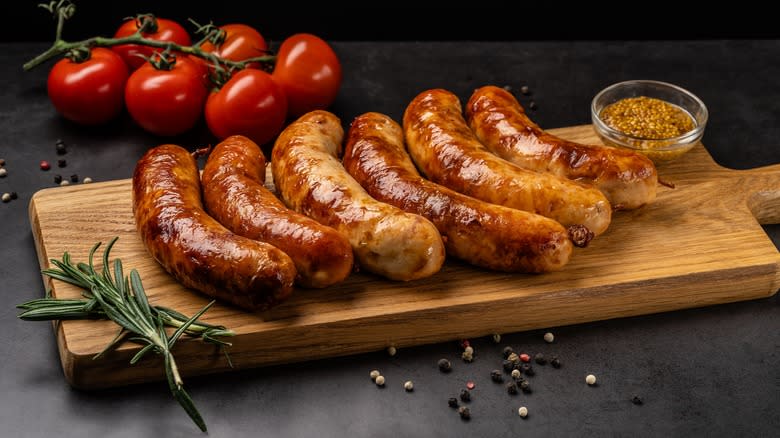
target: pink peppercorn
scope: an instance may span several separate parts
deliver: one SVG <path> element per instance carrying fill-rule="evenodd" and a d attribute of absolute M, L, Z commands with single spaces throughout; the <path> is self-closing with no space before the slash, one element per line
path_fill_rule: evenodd
<path fill-rule="evenodd" d="M 520 359 L 522 362 L 526 362 L 526 363 L 530 362 L 531 359 L 529 355 L 525 353 L 519 355 Z"/>
<path fill-rule="evenodd" d="M 40 164 L 40 169 L 46 171 L 50 169 L 51 167 L 50 163 L 48 161 L 44 160 L 41 160 L 39 166 Z"/>

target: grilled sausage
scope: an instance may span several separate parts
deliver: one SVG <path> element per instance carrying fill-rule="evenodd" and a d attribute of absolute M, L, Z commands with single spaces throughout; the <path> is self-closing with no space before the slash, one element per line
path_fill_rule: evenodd
<path fill-rule="evenodd" d="M 291 293 L 296 273 L 293 261 L 282 251 L 270 245 L 233 234 L 205 212 L 202 207 L 198 169 L 194 158 L 183 148 L 173 145 L 161 145 L 148 151 L 137 163 L 133 176 L 133 208 L 135 220 L 141 239 L 149 252 L 171 275 L 184 285 L 249 310 L 263 310 L 287 298 Z"/>
<path fill-rule="evenodd" d="M 604 193 L 615 209 L 634 209 L 651 202 L 656 198 L 657 172 L 652 161 L 643 155 L 628 150 L 596 145 L 586 145 L 564 140 L 544 131 L 527 116 L 522 107 L 512 94 L 500 87 L 486 86 L 475 90 L 466 107 L 466 117 L 469 125 L 479 139 L 487 148 L 500 157 L 527 169 L 542 172 L 549 172 L 555 175 L 592 184 Z"/>
<path fill-rule="evenodd" d="M 410 103 L 405 112 L 403 126 L 408 150 L 416 165 L 427 178 L 454 190 L 485 201 L 539 214 L 556 220 L 565 226 L 583 225 L 597 236 L 606 230 L 611 220 L 611 207 L 605 196 L 598 190 L 573 181 L 547 174 L 523 169 L 494 155 L 481 144 L 467 125 L 462 115 L 460 102 L 455 95 L 445 90 L 433 89 L 421 93 Z"/>
<path fill-rule="evenodd" d="M 352 121 L 342 162 L 348 172 L 365 188 L 372 197 L 428 219 L 438 228 L 444 238 L 447 253 L 475 265 L 501 271 L 537 273 L 561 269 L 568 261 L 573 247 L 563 226 L 551 219 L 535 214 L 485 202 L 456 192 L 422 178 L 404 148 L 402 128 L 395 122 L 384 114 L 366 113 Z"/>
<path fill-rule="evenodd" d="M 353 257 L 352 249 L 346 237 L 335 230 L 287 208 L 264 186 L 266 161 L 260 148 L 248 138 L 238 135 L 227 138 L 217 145 L 210 154 L 201 177 L 205 207 L 208 213 L 236 234 L 276 246 L 292 258 L 298 274 L 296 282 L 305 287 L 326 287 L 344 280 L 352 271 Z"/>
<path fill-rule="evenodd" d="M 272 167 L 274 180 L 282 198 L 289 207 L 347 235 L 361 268 L 395 280 L 412 280 L 432 275 L 439 270 L 444 260 L 444 249 L 440 234 L 428 220 L 371 198 L 365 191 L 345 170 L 338 159 L 344 134 L 339 119 L 334 115 L 325 111 L 314 111 L 304 115 L 285 129 L 278 138 L 272 151 Z"/>

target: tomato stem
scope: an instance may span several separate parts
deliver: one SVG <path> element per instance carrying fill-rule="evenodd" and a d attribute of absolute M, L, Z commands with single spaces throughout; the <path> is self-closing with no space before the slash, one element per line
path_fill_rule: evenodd
<path fill-rule="evenodd" d="M 143 37 L 140 30 L 133 35 L 117 38 L 111 38 L 96 36 L 79 41 L 71 42 L 63 40 L 61 36 L 64 22 L 75 13 L 75 7 L 70 0 L 54 0 L 49 4 L 42 7 L 57 15 L 58 19 L 57 29 L 52 46 L 23 65 L 23 70 L 28 71 L 45 62 L 55 57 L 69 52 L 76 49 L 99 47 L 110 47 L 125 44 L 134 44 L 163 49 L 168 51 L 184 53 L 201 58 L 215 65 L 224 67 L 231 71 L 243 69 L 252 63 L 259 63 L 269 65 L 273 65 L 276 59 L 276 55 L 268 55 L 246 59 L 241 61 L 232 61 L 221 57 L 212 52 L 203 51 L 198 45 L 188 46 L 180 45 L 173 42 L 148 39 Z"/>

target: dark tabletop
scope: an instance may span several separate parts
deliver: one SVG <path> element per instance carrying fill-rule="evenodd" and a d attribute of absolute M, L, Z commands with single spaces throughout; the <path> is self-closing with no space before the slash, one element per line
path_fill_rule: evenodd
<path fill-rule="evenodd" d="M 780 301 L 777 294 L 768 299 L 550 329 L 556 336 L 554 344 L 544 344 L 541 330 L 504 335 L 499 345 L 487 338 L 472 340 L 477 356 L 471 365 L 461 362 L 458 342 L 400 349 L 393 358 L 384 352 L 186 379 L 186 385 L 215 437 L 424 436 L 709 436 L 778 436 L 780 430 Z M 710 116 L 704 142 L 719 164 L 740 169 L 780 163 L 780 41 L 667 41 L 663 42 L 335 43 L 345 74 L 342 90 L 332 110 L 346 122 L 364 111 L 381 111 L 399 121 L 406 103 L 421 90 L 434 87 L 450 89 L 465 99 L 476 86 L 491 84 L 531 87 L 532 96 L 521 96 L 521 102 L 539 104 L 532 116 L 545 128 L 589 123 L 589 101 L 601 88 L 620 80 L 645 78 L 672 82 L 693 91 L 709 106 Z M 0 289 L 4 303 L 0 308 L 0 437 L 196 436 L 200 434 L 171 396 L 163 382 L 88 393 L 70 388 L 63 378 L 51 325 L 17 320 L 14 305 L 44 294 L 27 213 L 28 202 L 36 190 L 53 186 L 54 173 L 103 181 L 130 177 L 136 160 L 148 148 L 163 141 L 134 128 L 127 115 L 103 128 L 82 128 L 60 119 L 47 99 L 45 85 L 48 65 L 25 74 L 20 64 L 46 47 L 28 44 L 0 46 L 0 158 L 5 158 L 8 176 L 0 180 L 0 192 L 17 192 L 19 199 L 0 205 L 1 240 Z M 559 356 L 564 367 L 536 366 L 532 394 L 512 396 L 488 379 L 491 370 L 500 366 L 500 350 L 507 345 L 521 351 Z M 463 422 L 446 403 L 470 380 L 475 381 L 470 422 Z M 63 139 L 69 148 L 66 168 L 42 172 L 37 165 L 43 158 L 56 163 L 55 140 Z M 190 148 L 212 141 L 203 127 L 175 141 Z M 369 371 L 377 368 L 387 377 L 387 386 L 380 390 L 368 378 Z M 435 364 L 443 356 L 453 360 L 454 372 L 441 375 Z M 780 225 L 764 227 L 777 246 L 780 241 Z M 583 381 L 588 372 L 597 375 L 599 385 L 589 388 Z M 531 414 L 524 420 L 517 415 L 517 407 L 525 405 Z M 405 380 L 414 380 L 415 391 L 407 394 L 402 386 Z M 634 394 L 643 398 L 643 405 L 631 404 Z"/>

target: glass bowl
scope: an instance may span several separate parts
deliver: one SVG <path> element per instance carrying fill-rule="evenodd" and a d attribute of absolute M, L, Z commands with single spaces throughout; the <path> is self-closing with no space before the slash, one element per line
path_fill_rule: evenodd
<path fill-rule="evenodd" d="M 591 114 L 594 128 L 605 144 L 630 149 L 644 154 L 656 163 L 676 159 L 699 143 L 703 135 L 708 118 L 708 110 L 702 101 L 692 93 L 678 86 L 663 82 L 648 80 L 632 80 L 614 84 L 600 91 L 593 99 L 591 105 Z M 694 121 L 694 129 L 680 136 L 661 139 L 648 139 L 631 136 L 609 126 L 601 119 L 600 114 L 606 106 L 622 99 L 643 96 L 659 99 L 675 105 L 689 113 Z"/>

